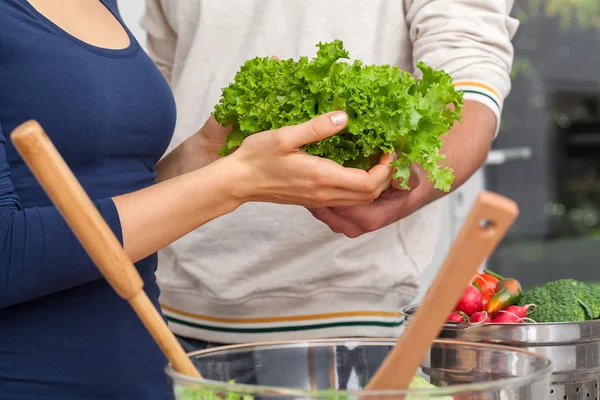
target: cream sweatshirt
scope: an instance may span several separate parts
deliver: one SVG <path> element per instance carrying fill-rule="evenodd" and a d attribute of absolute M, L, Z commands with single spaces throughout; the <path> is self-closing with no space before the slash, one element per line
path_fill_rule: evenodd
<path fill-rule="evenodd" d="M 161 303 L 172 330 L 183 336 L 223 343 L 342 336 L 392 337 L 399 334 L 402 320 L 399 310 L 413 299 L 417 292 L 419 274 L 429 264 L 436 249 L 440 220 L 440 206 L 434 203 L 411 216 L 375 232 L 353 239 L 332 232 L 302 207 L 249 203 L 230 214 L 210 222 L 159 252 L 158 280 L 162 290 Z M 414 73 L 416 61 L 421 60 L 435 68 L 442 68 L 452 75 L 457 86 L 465 92 L 465 98 L 481 102 L 494 111 L 499 125 L 503 102 L 510 89 L 510 73 L 513 57 L 512 39 L 519 23 L 508 16 L 514 0 L 147 0 L 147 9 L 141 24 L 146 29 L 149 52 L 172 86 L 178 107 L 177 126 L 171 149 L 177 146 L 204 123 L 220 97 L 222 88 L 230 82 L 243 62 L 256 56 L 276 55 L 281 58 L 314 57 L 316 43 L 341 39 L 352 57 L 368 64 L 393 64 Z"/>

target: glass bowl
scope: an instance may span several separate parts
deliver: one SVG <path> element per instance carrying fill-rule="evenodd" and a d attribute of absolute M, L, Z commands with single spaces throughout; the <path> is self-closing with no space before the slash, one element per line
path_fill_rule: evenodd
<path fill-rule="evenodd" d="M 405 391 L 368 391 L 362 390 L 397 341 L 393 339 L 364 339 L 360 338 L 275 342 L 227 346 L 194 352 L 189 355 L 204 379 L 193 378 L 178 373 L 169 365 L 165 370 L 172 384 L 174 400 L 243 400 L 274 399 L 289 400 L 296 399 L 341 400 L 378 398 L 383 400 L 401 398 L 408 400 L 434 399 L 439 400 L 543 400 L 548 398 L 551 372 L 550 361 L 538 355 L 519 349 L 489 344 L 444 340 L 435 340 L 417 373 L 415 384 L 433 385 L 433 387 L 412 387 Z"/>

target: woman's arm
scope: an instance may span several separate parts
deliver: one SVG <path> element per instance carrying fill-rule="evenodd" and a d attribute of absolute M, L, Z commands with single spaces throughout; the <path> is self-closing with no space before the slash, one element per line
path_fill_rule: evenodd
<path fill-rule="evenodd" d="M 345 169 L 333 161 L 309 156 L 299 150 L 306 143 L 317 141 L 340 131 L 346 123 L 348 117 L 341 111 L 320 116 L 303 124 L 274 130 L 249 137 L 235 153 L 212 163 L 207 166 L 162 182 L 135 194 L 118 197 L 114 200 L 121 216 L 125 249 L 135 261 L 145 257 L 209 221 L 234 210 L 243 203 L 250 201 L 259 201 L 289 204 L 320 204 L 332 202 L 342 204 L 370 203 L 383 191 L 390 181 L 390 170 L 391 154 L 384 157 L 381 164 L 372 169 L 369 173 L 355 169 Z M 341 115 L 344 119 L 341 125 L 335 125 L 330 115 Z"/>
<path fill-rule="evenodd" d="M 142 190 L 110 199 L 101 199 L 94 201 L 101 214 L 123 244 L 128 255 L 135 262 L 154 253 L 164 246 L 209 221 L 233 210 L 244 202 L 262 201 L 309 206 L 367 204 L 379 195 L 391 180 L 390 156 L 382 158 L 382 163 L 368 172 L 344 168 L 332 161 L 310 156 L 299 150 L 302 145 L 335 134 L 345 126 L 347 119 L 345 114 L 337 112 L 323 115 L 303 124 L 254 135 L 248 138 L 236 152 L 209 165 Z M 23 208 L 12 183 L 5 150 L 6 139 L 0 130 L 0 309 L 99 279 L 100 274 L 58 212 L 55 207 Z M 332 115 L 344 116 L 336 119 Z"/>
<path fill-rule="evenodd" d="M 195 171 L 177 176 L 173 178 L 137 192 L 114 198 L 121 222 L 124 246 L 129 256 L 135 261 L 142 259 L 209 221 L 217 217 L 233 211 L 244 202 L 243 196 L 234 190 L 233 182 L 249 181 L 250 177 L 245 175 L 240 165 L 230 160 L 222 160 L 223 162 L 216 162 Z"/>
<path fill-rule="evenodd" d="M 0 125 L 0 309 L 98 279 L 101 275 L 85 252 L 55 207 L 41 207 L 23 208 L 10 178 L 10 166 L 6 157 L 6 140 Z M 118 213 L 111 198 L 106 198 L 93 201 L 101 214 L 119 239 L 122 237 Z"/>

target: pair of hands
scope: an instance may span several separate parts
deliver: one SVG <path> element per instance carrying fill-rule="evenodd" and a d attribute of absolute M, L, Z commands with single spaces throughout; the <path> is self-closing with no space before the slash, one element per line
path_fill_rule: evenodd
<path fill-rule="evenodd" d="M 335 134 L 344 128 L 348 118 L 344 112 L 333 112 L 315 118 L 305 123 L 256 134 L 247 138 L 231 156 L 225 157 L 248 171 L 249 185 L 240 185 L 239 196 L 247 201 L 264 201 L 285 204 L 294 204 L 306 206 L 314 217 L 329 226 L 332 231 L 354 238 L 388 225 L 408 215 L 419 208 L 416 199 L 423 172 L 416 168 L 412 171 L 410 183 L 411 191 L 399 189 L 391 179 L 393 171 L 389 164 L 393 159 L 391 155 L 384 155 L 377 166 L 368 171 L 343 167 L 333 161 L 308 155 L 300 150 L 301 146 Z M 216 153 L 224 146 L 224 138 L 228 132 L 211 117 L 197 134 L 203 151 L 217 159 Z"/>

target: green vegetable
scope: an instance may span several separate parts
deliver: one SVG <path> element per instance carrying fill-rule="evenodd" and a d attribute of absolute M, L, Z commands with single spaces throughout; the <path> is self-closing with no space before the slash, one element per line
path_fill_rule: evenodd
<path fill-rule="evenodd" d="M 594 318 L 595 319 L 600 319 L 600 286 L 590 285 L 589 284 L 591 300 L 591 304 L 590 304 Z"/>
<path fill-rule="evenodd" d="M 235 393 L 231 392 L 221 393 L 201 388 L 182 386 L 175 386 L 175 400 L 254 400 L 254 396 L 247 394 Z"/>
<path fill-rule="evenodd" d="M 430 383 L 418 374 L 417 373 L 409 385 L 409 389 L 416 389 L 421 388 L 425 389 L 436 388 L 436 386 Z M 430 399 L 430 396 L 424 395 L 411 395 L 406 397 L 406 400 L 423 400 Z M 435 397 L 436 400 L 452 400 L 454 396 L 448 395 L 450 396 Z"/>
<path fill-rule="evenodd" d="M 462 93 L 454 88 L 451 77 L 443 71 L 435 70 L 421 62 L 416 65 L 424 74 L 419 81 L 409 73 L 391 65 L 364 65 L 360 60 L 350 64 L 337 60 L 350 58 L 340 39 L 330 43 L 319 43 L 317 57 L 309 61 L 305 56 L 296 62 L 291 59 L 278 61 L 258 57 L 245 62 L 230 85 L 222 90 L 222 96 L 212 115 L 222 126 L 233 126 L 219 155 L 226 156 L 251 134 L 304 122 L 318 115 L 335 110 L 344 110 L 350 118 L 347 125 L 339 134 L 302 147 L 307 153 L 330 159 L 345 166 L 368 170 L 377 163 L 381 155 L 396 150 L 398 159 L 392 163 L 396 168 L 395 179 L 401 178 L 400 186 L 407 189 L 411 164 L 420 164 L 437 189 L 449 191 L 454 178 L 453 169 L 441 164 L 446 159 L 440 151 L 443 144 L 440 137 L 448 132 L 455 122 L 459 120 L 463 104 Z"/>
<path fill-rule="evenodd" d="M 592 319 L 596 319 L 600 318 L 600 290 L 581 282 L 571 279 L 564 279 L 547 283 L 539 287 L 532 289 L 524 294 L 519 302 L 519 305 L 536 304 L 536 309 L 531 313 L 528 316 L 537 322 L 580 322 Z"/>

